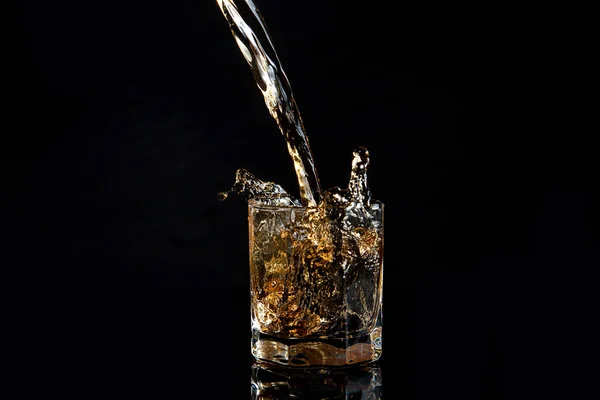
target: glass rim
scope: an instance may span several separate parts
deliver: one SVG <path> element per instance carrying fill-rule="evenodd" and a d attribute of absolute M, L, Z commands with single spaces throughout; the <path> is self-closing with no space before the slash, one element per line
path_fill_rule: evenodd
<path fill-rule="evenodd" d="M 316 210 L 319 206 L 305 206 L 283 205 L 274 205 L 261 203 L 257 200 L 260 198 L 252 198 L 247 201 L 249 207 L 260 209 L 269 210 L 282 210 L 296 210 L 300 211 L 307 210 Z M 384 202 L 377 200 L 371 200 L 371 205 L 367 208 L 372 210 L 374 206 L 378 206 L 382 211 L 384 207 Z M 346 206 L 342 205 L 337 205 L 333 208 L 346 208 Z"/>

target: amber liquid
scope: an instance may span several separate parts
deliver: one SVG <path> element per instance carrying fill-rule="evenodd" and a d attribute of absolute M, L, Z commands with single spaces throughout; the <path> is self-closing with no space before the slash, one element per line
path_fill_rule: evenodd
<path fill-rule="evenodd" d="M 219 194 L 222 201 L 234 192 L 249 202 L 250 267 L 252 341 L 252 353 L 257 359 L 285 365 L 306 367 L 355 365 L 376 360 L 381 356 L 382 343 L 383 203 L 372 201 L 367 181 L 367 169 L 370 158 L 367 148 L 357 147 L 353 154 L 349 183 L 346 188 L 335 187 L 322 192 L 305 129 L 288 81 L 282 68 L 264 20 L 252 0 L 217 0 L 238 46 L 249 65 L 267 106 L 284 137 L 299 183 L 300 199 L 295 198 L 277 184 L 259 179 L 244 169 L 237 170 L 235 183 L 231 190 Z"/>
<path fill-rule="evenodd" d="M 233 35 L 243 55 L 250 67 L 258 86 L 264 97 L 267 108 L 277 123 L 279 128 L 285 139 L 289 153 L 293 161 L 298 180 L 302 204 L 308 206 L 316 206 L 320 200 L 321 189 L 311 149 L 301 116 L 291 89 L 291 86 L 283 69 L 264 20 L 259 11 L 251 0 L 240 1 L 224 0 L 216 0 L 229 24 Z"/>

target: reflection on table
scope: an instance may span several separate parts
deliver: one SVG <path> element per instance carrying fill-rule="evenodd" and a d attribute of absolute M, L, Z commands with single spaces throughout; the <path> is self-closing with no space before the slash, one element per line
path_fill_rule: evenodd
<path fill-rule="evenodd" d="M 252 364 L 251 377 L 251 400 L 286 400 L 290 399 L 301 400 L 315 399 L 328 400 L 382 400 L 382 372 L 379 363 L 371 363 L 366 365 L 344 368 L 314 368 L 308 369 L 283 367 L 257 361 Z"/>

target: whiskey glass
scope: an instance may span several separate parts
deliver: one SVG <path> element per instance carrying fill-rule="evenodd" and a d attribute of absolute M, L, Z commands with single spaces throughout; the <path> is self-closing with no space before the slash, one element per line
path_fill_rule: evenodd
<path fill-rule="evenodd" d="M 253 198 L 248 203 L 251 322 L 251 352 L 256 360 L 293 367 L 341 367 L 364 364 L 378 360 L 382 354 L 383 239 L 383 203 L 375 201 L 358 212 L 350 207 L 337 206 L 330 208 L 266 205 Z"/>

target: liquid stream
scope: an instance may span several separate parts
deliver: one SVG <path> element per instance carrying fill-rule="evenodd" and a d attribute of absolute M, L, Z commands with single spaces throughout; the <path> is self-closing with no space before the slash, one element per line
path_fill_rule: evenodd
<path fill-rule="evenodd" d="M 376 326 L 380 314 L 383 255 L 383 205 L 372 200 L 367 178 L 370 156 L 367 149 L 359 146 L 353 152 L 349 181 L 346 187 L 335 186 L 323 192 L 319 181 L 307 135 L 289 82 L 280 63 L 265 22 L 252 0 L 216 0 L 264 98 L 267 107 L 283 135 L 298 179 L 300 198 L 296 198 L 278 184 L 260 179 L 244 168 L 237 169 L 234 186 L 218 196 L 223 201 L 233 194 L 255 205 L 290 207 L 295 216 L 288 220 L 270 209 L 250 208 L 251 281 L 253 297 L 253 323 L 262 333 L 298 338 L 327 336 L 342 337 L 350 332 L 368 332 Z"/>

